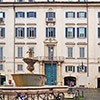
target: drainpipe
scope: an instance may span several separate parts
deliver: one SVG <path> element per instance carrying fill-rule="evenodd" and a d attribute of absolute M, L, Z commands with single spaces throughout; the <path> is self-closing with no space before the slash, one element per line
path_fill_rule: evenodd
<path fill-rule="evenodd" d="M 14 44 L 14 48 L 13 51 L 14 49 L 13 54 L 14 65 L 13 68 L 13 72 L 15 75 L 15 7 L 13 3 L 13 7 L 14 17 L 14 41 L 13 46 Z M 14 0 L 14 2 L 15 2 L 15 1 Z"/>
<path fill-rule="evenodd" d="M 89 28 L 88 15 L 88 0 L 86 1 L 86 5 L 87 17 L 87 77 L 89 77 Z"/>

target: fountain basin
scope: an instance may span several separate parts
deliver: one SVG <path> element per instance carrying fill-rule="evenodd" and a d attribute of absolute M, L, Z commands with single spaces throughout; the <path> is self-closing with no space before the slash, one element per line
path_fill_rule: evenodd
<path fill-rule="evenodd" d="M 18 86 L 41 86 L 45 85 L 45 81 L 46 79 L 45 75 L 39 74 L 12 74 L 12 76 L 17 87 Z"/>

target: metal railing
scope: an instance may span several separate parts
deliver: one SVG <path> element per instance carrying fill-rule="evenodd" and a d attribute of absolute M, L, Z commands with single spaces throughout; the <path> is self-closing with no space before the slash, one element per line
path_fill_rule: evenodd
<path fill-rule="evenodd" d="M 64 57 L 62 56 L 58 56 L 50 58 L 49 56 L 39 56 L 37 57 L 39 61 L 58 61 L 63 62 L 64 61 Z"/>

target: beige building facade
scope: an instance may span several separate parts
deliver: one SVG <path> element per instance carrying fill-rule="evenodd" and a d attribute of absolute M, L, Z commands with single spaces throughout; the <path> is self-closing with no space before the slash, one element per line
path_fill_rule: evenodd
<path fill-rule="evenodd" d="M 0 72 L 2 76 L 1 79 L 1 85 L 3 85 L 5 80 L 7 85 L 8 83 L 9 85 L 9 80 L 11 80 L 13 85 L 14 83 L 11 74 L 16 73 L 14 74 L 23 73 L 29 73 L 26 69 L 27 65 L 23 62 L 23 58 L 27 56 L 27 51 L 28 51 L 30 47 L 33 51 L 33 58 L 37 56 L 38 62 L 34 65 L 35 67 L 34 73 L 36 73 L 45 74 L 47 78 L 46 83 L 46 85 L 66 85 L 70 86 L 70 85 L 78 87 L 100 88 L 100 32 L 100 2 L 66 2 L 62 1 L 62 2 L 54 0 L 56 1 L 54 2 L 45 2 L 47 1 L 39 2 L 37 1 L 32 3 L 22 2 L 4 2 L 0 3 Z"/>

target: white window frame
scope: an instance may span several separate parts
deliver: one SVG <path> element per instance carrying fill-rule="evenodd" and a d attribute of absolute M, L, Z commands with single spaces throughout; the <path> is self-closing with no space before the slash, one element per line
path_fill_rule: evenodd
<path fill-rule="evenodd" d="M 52 21 L 55 17 L 55 12 L 46 12 L 47 16 L 46 14 L 46 18 L 49 20 L 47 21 Z"/>
<path fill-rule="evenodd" d="M 81 27 L 80 29 L 79 27 L 79 38 L 85 38 L 85 28 Z"/>
<path fill-rule="evenodd" d="M 50 38 L 49 37 L 55 38 L 56 36 L 55 37 L 56 33 L 56 29 L 53 27 L 47 27 L 46 30 L 46 37 Z"/>
<path fill-rule="evenodd" d="M 73 47 L 68 47 L 68 58 L 72 58 L 73 56 Z"/>
<path fill-rule="evenodd" d="M 0 47 L 0 59 L 2 62 L 3 58 L 3 47 Z"/>
<path fill-rule="evenodd" d="M 36 38 L 36 28 L 34 27 L 28 27 L 27 30 L 27 37 L 30 38 Z"/>
<path fill-rule="evenodd" d="M 70 18 L 75 18 L 75 15 L 74 14 L 76 13 L 72 12 L 66 12 L 67 14 L 67 16 L 65 17 Z"/>
<path fill-rule="evenodd" d="M 23 47 L 19 46 L 18 49 L 18 57 L 23 57 Z"/>
<path fill-rule="evenodd" d="M 5 36 L 5 28 L 1 27 L 0 28 L 0 37 L 4 38 Z"/>
<path fill-rule="evenodd" d="M 85 58 L 85 48 L 83 47 L 78 48 L 80 49 L 80 58 Z"/>
<path fill-rule="evenodd" d="M 65 66 L 65 70 L 66 72 L 75 72 L 75 66 L 71 66 L 70 64 L 69 66 Z M 66 69 L 68 69 L 66 70 Z M 66 68 L 67 67 L 67 68 Z"/>
<path fill-rule="evenodd" d="M 3 64 L 0 64 L 0 71 L 3 70 Z"/>
<path fill-rule="evenodd" d="M 16 37 L 19 38 L 24 38 L 24 36 L 25 32 L 23 27 L 17 27 L 16 30 Z"/>
<path fill-rule="evenodd" d="M 66 38 L 74 38 L 74 30 L 73 29 L 75 28 L 71 27 L 67 27 L 67 32 L 66 30 L 67 34 L 66 32 L 67 36 Z"/>
<path fill-rule="evenodd" d="M 18 72 L 19 71 L 23 71 L 23 65 L 22 64 L 18 64 L 17 67 Z"/>
<path fill-rule="evenodd" d="M 25 12 L 16 12 L 16 18 L 24 18 L 25 16 Z"/>
<path fill-rule="evenodd" d="M 17 2 L 24 2 L 24 0 L 17 0 Z"/>

